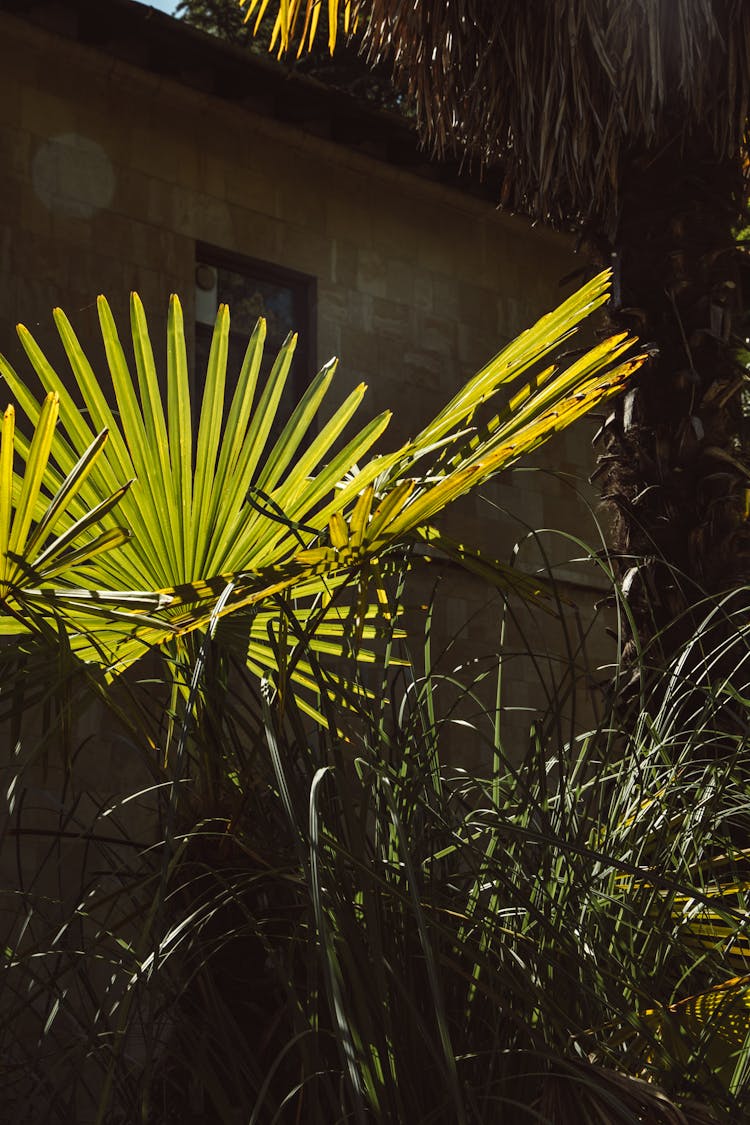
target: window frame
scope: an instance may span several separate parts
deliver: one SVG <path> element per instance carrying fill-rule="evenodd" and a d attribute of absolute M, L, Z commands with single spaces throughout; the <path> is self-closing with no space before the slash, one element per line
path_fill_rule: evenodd
<path fill-rule="evenodd" d="M 317 372 L 317 277 L 303 272 L 200 241 L 195 242 L 195 268 L 201 263 L 219 270 L 223 268 L 259 281 L 286 287 L 292 291 L 296 323 L 294 329 L 298 335 L 293 371 L 293 388 L 297 402 L 307 388 Z M 208 329 L 208 325 L 195 320 L 196 333 L 199 329 Z M 197 385 L 198 375 L 196 371 L 195 378 Z"/>

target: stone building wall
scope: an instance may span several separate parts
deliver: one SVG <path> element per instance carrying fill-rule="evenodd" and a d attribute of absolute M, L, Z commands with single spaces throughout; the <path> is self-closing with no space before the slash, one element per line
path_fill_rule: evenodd
<path fill-rule="evenodd" d="M 318 363 L 340 355 L 340 396 L 362 380 L 369 384 L 368 413 L 394 408 L 389 440 L 396 443 L 415 431 L 489 356 L 568 292 L 559 282 L 578 266 L 569 240 L 499 212 L 492 203 L 410 174 L 378 159 L 272 119 L 253 107 L 233 105 L 109 53 L 0 12 L 0 351 L 25 366 L 12 326 L 22 320 L 56 354 L 50 310 L 61 304 L 88 346 L 97 352 L 95 295 L 106 293 L 125 331 L 129 290 L 142 294 L 157 342 L 163 329 L 168 294 L 175 290 L 183 299 L 188 337 L 193 330 L 197 242 L 312 275 L 317 281 L 316 342 Z M 590 422 L 550 444 L 536 459 L 541 471 L 514 470 L 500 480 L 487 501 L 471 497 L 452 518 L 455 532 L 507 559 L 521 525 L 499 513 L 498 504 L 531 527 L 555 527 L 593 539 L 594 527 L 574 487 L 590 470 Z M 448 570 L 436 611 L 436 632 L 445 637 L 464 627 L 472 645 L 496 645 L 495 627 L 482 607 L 487 594 L 472 580 Z M 591 571 L 566 568 L 572 599 L 588 617 L 597 582 Z M 533 700 L 529 669 L 509 668 L 506 690 L 525 705 Z M 579 552 L 558 538 L 552 552 L 558 561 Z M 518 717 L 519 732 L 529 727 L 524 711 Z M 428 582 L 415 597 L 423 605 Z"/>

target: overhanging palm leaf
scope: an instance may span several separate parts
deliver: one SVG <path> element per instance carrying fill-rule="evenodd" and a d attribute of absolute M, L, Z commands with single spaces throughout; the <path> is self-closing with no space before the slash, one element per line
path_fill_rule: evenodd
<path fill-rule="evenodd" d="M 364 46 L 369 60 L 390 63 L 398 84 L 413 96 L 422 136 L 439 156 L 456 149 L 499 164 L 505 173 L 503 204 L 559 223 L 581 216 L 613 223 L 622 189 L 622 168 L 635 148 L 679 147 L 691 127 L 703 130 L 714 154 L 734 156 L 744 146 L 750 78 L 747 62 L 748 8 L 739 0 L 640 0 L 610 4 L 594 0 L 560 0 L 539 10 L 507 0 L 475 0 L 467 4 L 418 0 L 327 0 L 328 44 L 333 53 L 341 15 L 347 30 L 358 23 L 364 26 Z M 320 29 L 321 0 L 273 0 L 270 6 L 276 17 L 270 48 L 283 53 L 295 45 L 300 53 L 309 48 Z M 256 34 L 271 0 L 237 0 Z"/>
<path fill-rule="evenodd" d="M 91 443 L 97 428 L 109 429 L 110 442 L 69 503 L 70 520 L 78 519 L 133 477 L 136 483 L 120 499 L 120 513 L 134 534 L 114 552 L 78 561 L 74 579 L 89 590 L 155 590 L 170 604 L 157 614 L 127 608 L 108 621 L 82 623 L 72 645 L 82 656 L 120 671 L 150 648 L 207 628 L 222 593 L 231 585 L 221 616 L 251 606 L 249 663 L 260 670 L 274 666 L 269 630 L 280 613 L 273 600 L 289 591 L 313 653 L 346 651 L 347 618 L 335 597 L 355 574 L 363 575 L 362 590 L 375 578 L 376 604 L 384 599 L 379 571 L 383 552 L 424 540 L 461 555 L 430 523 L 450 502 L 491 477 L 603 399 L 617 392 L 642 359 L 623 359 L 633 341 L 620 335 L 604 342 L 561 371 L 550 362 L 486 422 L 477 416 L 498 391 L 547 361 L 583 320 L 608 299 L 608 275 L 602 274 L 516 340 L 480 371 L 416 437 L 394 452 L 372 456 L 371 448 L 387 427 L 390 415 L 383 412 L 344 441 L 345 431 L 364 395 L 364 384 L 355 389 L 310 439 L 310 427 L 323 406 L 335 373 L 335 363 L 327 364 L 312 381 L 276 440 L 271 438 L 297 338 L 286 340 L 264 385 L 259 381 L 265 326 L 260 320 L 249 342 L 235 392 L 223 422 L 230 311 L 222 305 L 216 321 L 201 406 L 195 427 L 180 304 L 171 299 L 167 331 L 166 409 L 163 402 L 143 307 L 135 295 L 130 306 L 135 373 L 131 372 L 108 304 L 99 298 L 99 317 L 116 409 L 112 407 L 65 315 L 56 309 L 55 322 L 85 407 L 81 410 L 28 331 L 19 327 L 20 340 L 43 386 L 59 396 L 65 425 L 51 439 L 56 465 L 45 468 L 45 486 L 55 489 Z M 42 413 L 26 384 L 2 358 L 0 368 L 25 412 L 35 424 Z M 375 634 L 375 615 L 366 598 L 359 596 L 357 639 Z M 18 442 L 21 457 L 32 458 L 29 443 Z M 308 678 L 303 663 L 294 674 Z"/>
<path fill-rule="evenodd" d="M 298 50 L 300 55 L 305 48 L 311 49 L 318 30 L 322 5 L 321 0 L 279 0 L 270 48 L 278 47 L 280 54 L 288 49 L 292 40 L 298 35 Z M 331 53 L 335 49 L 339 16 L 342 15 L 345 33 L 356 26 L 361 0 L 329 0 L 327 11 L 328 19 L 328 42 Z M 251 21 L 255 16 L 254 31 L 256 35 L 269 4 L 269 0 L 239 0 L 240 6 L 246 7 L 245 21 Z"/>

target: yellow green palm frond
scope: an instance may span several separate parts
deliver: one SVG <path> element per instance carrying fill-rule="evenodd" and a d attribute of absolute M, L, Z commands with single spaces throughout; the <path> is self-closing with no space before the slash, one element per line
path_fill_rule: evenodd
<path fill-rule="evenodd" d="M 750 976 L 740 976 L 724 981 L 704 991 L 672 1005 L 650 1009 L 639 1014 L 639 1019 L 668 1050 L 672 1058 L 683 1061 L 699 1056 L 713 1073 L 729 1087 L 750 1046 Z"/>
<path fill-rule="evenodd" d="M 100 382 L 64 313 L 55 309 L 54 318 L 82 403 L 80 407 L 29 331 L 19 326 L 21 343 L 45 391 L 59 401 L 61 425 L 53 429 L 24 379 L 0 356 L 0 369 L 21 408 L 35 426 L 46 425 L 50 453 L 38 479 L 50 496 L 61 487 L 103 430 L 110 435 L 68 497 L 63 514 L 65 533 L 96 510 L 104 532 L 121 537 L 115 550 L 72 558 L 69 579 L 89 597 L 75 624 L 70 593 L 45 589 L 44 597 L 69 619 L 73 650 L 116 674 L 152 647 L 207 629 L 221 599 L 221 617 L 252 609 L 247 660 L 257 669 L 273 658 L 267 636 L 281 596 L 294 597 L 294 612 L 304 619 L 312 656 L 358 648 L 390 614 L 382 569 L 391 552 L 430 542 L 515 591 L 535 597 L 537 583 L 525 583 L 441 537 L 431 522 L 453 500 L 485 482 L 599 402 L 618 392 L 642 360 L 629 354 L 633 341 L 618 335 L 583 353 L 572 365 L 558 368 L 553 359 L 581 322 L 607 300 L 609 277 L 602 273 L 498 354 L 410 441 L 390 452 L 372 454 L 391 417 L 386 411 L 357 428 L 353 424 L 367 388 L 360 384 L 325 416 L 336 371 L 333 360 L 317 372 L 285 423 L 279 417 L 297 338 L 287 338 L 266 379 L 260 377 L 266 325 L 260 320 L 248 343 L 234 392 L 227 403 L 230 312 L 225 305 L 218 311 L 200 405 L 192 401 L 181 307 L 175 296 L 169 305 L 165 390 L 163 394 L 144 310 L 137 296 L 131 298 L 130 334 L 134 361 L 129 361 L 108 303 L 100 297 L 98 311 L 110 387 Z M 35 445 L 18 436 L 15 452 L 37 473 Z M 508 404 L 484 417 L 506 386 L 510 396 Z M 116 522 L 108 506 L 115 495 L 119 504 Z M 337 634 L 343 613 L 349 637 Z M 156 598 L 138 603 L 139 590 Z M 295 674 L 302 683 L 304 668 L 298 661 Z M 133 533 L 125 543 L 121 523 Z"/>
<path fill-rule="evenodd" d="M 293 42 L 298 42 L 298 53 L 311 49 L 319 29 L 321 12 L 324 6 L 322 0 L 277 0 L 276 15 L 269 50 L 277 49 L 279 54 L 285 53 Z M 355 28 L 360 7 L 359 0 L 327 0 L 326 9 L 328 24 L 328 48 L 333 53 L 336 45 L 339 20 L 341 16 L 345 35 Z M 269 6 L 269 0 L 239 0 L 239 5 L 245 9 L 245 22 L 253 22 L 255 34 Z"/>

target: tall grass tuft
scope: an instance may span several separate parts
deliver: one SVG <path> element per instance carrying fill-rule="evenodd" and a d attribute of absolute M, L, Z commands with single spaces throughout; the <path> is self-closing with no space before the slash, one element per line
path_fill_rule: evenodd
<path fill-rule="evenodd" d="M 705 606 L 704 620 L 667 669 L 649 669 L 649 652 L 613 679 L 598 721 L 585 730 L 560 721 L 570 699 L 570 677 L 544 678 L 549 704 L 532 717 L 523 747 L 507 744 L 504 653 L 459 664 L 448 651 L 436 662 L 427 628 L 423 651 L 408 654 L 386 641 L 380 673 L 328 708 L 328 726 L 311 726 L 283 681 L 256 683 L 215 637 L 205 639 L 181 673 L 187 690 L 168 717 L 174 752 L 164 764 L 153 756 L 160 740 L 134 683 L 129 701 L 117 700 L 120 752 L 149 764 L 136 789 L 95 805 L 75 792 L 76 755 L 92 752 L 90 742 L 74 750 L 55 791 L 41 784 L 28 730 L 19 730 L 9 794 L 5 849 L 18 849 L 18 878 L 6 901 L 0 1030 L 6 1111 L 28 1122 L 182 1122 L 419 1125 L 514 1123 L 738 1122 L 750 1112 L 747 907 L 748 882 L 750 657 L 745 621 L 746 590 Z M 23 862 L 27 804 L 44 790 L 54 810 L 31 877 Z M 487 768 L 462 768 L 455 752 L 457 731 Z M 309 651 L 303 631 L 284 668 Z M 332 685 L 313 661 L 322 701 Z M 497 604 L 499 637 L 508 607 Z"/>

